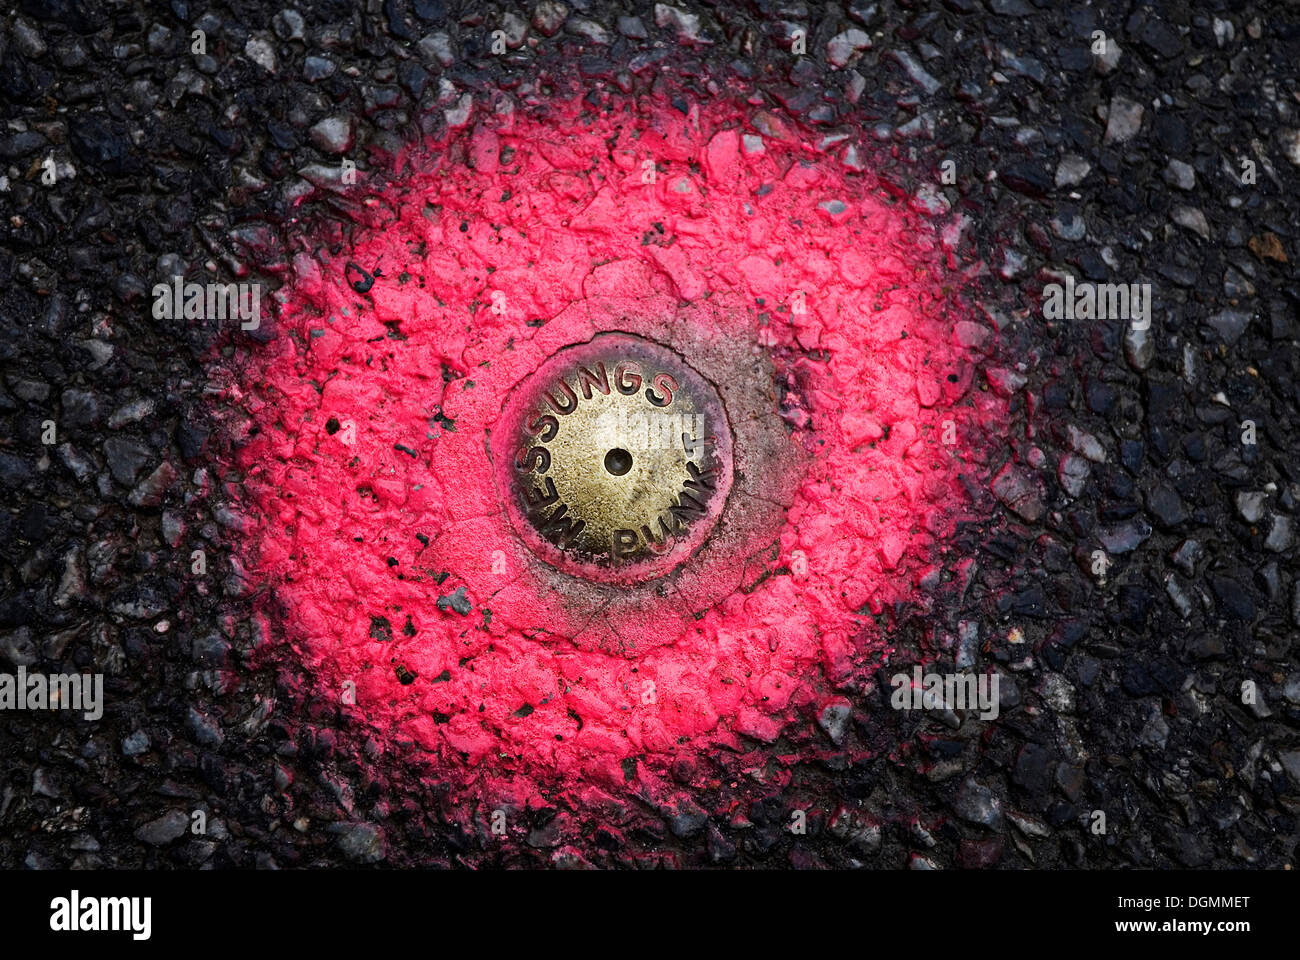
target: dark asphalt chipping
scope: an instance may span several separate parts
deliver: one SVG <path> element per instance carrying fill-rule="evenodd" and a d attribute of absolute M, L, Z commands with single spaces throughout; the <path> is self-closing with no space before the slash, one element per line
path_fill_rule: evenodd
<path fill-rule="evenodd" d="M 315 866 L 353 862 L 493 864 L 1110 867 L 1277 867 L 1294 862 L 1300 755 L 1299 586 L 1293 536 L 1300 485 L 1297 436 L 1297 193 L 1300 189 L 1300 14 L 1292 7 L 1201 13 L 1170 2 L 1123 13 L 1005 1 L 954 0 L 933 11 L 898 5 L 620 8 L 544 2 L 502 20 L 508 52 L 491 54 L 495 10 L 478 4 L 388 3 L 377 18 L 340 3 L 274 8 L 21 3 L 0 41 L 6 239 L 0 243 L 3 318 L 0 447 L 0 669 L 104 673 L 107 711 L 94 725 L 9 710 L 0 715 L 0 864 L 7 866 Z M 619 797 L 598 812 L 555 804 L 526 814 L 519 843 L 493 843 L 472 811 L 440 805 L 441 791 L 358 737 L 341 708 L 308 702 L 302 668 L 277 645 L 274 623 L 252 613 L 256 590 L 227 559 L 242 526 L 217 478 L 246 421 L 205 401 L 205 354 L 215 348 L 231 361 L 275 339 L 273 314 L 256 330 L 154 320 L 149 309 L 152 285 L 173 275 L 275 283 L 303 240 L 301 224 L 340 249 L 366 211 L 316 196 L 295 206 L 302 184 L 345 153 L 378 170 L 416 130 L 434 135 L 462 100 L 504 88 L 535 102 L 567 88 L 668 91 L 685 106 L 732 83 L 755 97 L 757 130 L 779 116 L 825 134 L 827 157 L 878 171 L 889 188 L 965 233 L 956 266 L 987 263 L 979 304 L 1001 336 L 983 375 L 987 388 L 1017 397 L 1009 450 L 989 451 L 1002 482 L 978 495 L 987 515 L 952 541 L 933 609 L 893 611 L 886 621 L 898 648 L 881 677 L 881 699 L 855 704 L 836 747 L 812 716 L 798 751 L 819 753 L 783 778 L 710 788 L 719 770 L 681 764 L 663 772 L 682 797 L 670 810 Z M 1002 681 L 997 721 L 887 710 L 888 675 L 921 662 L 996 668 Z M 1152 326 L 1145 337 L 1120 320 L 1044 320 L 1041 291 L 1069 274 L 1079 281 L 1152 284 Z M 791 54 L 787 24 L 806 24 L 806 57 Z M 185 571 L 200 548 L 212 572 L 200 583 Z M 207 835 L 186 832 L 192 810 L 206 813 Z M 790 833 L 791 811 L 807 810 L 807 834 Z M 375 264 L 358 264 L 350 280 L 373 283 Z M 205 31 L 206 54 L 189 53 L 193 30 Z M 57 443 L 41 444 L 45 420 L 56 422 Z M 1094 30 L 1115 45 L 1093 55 Z"/>

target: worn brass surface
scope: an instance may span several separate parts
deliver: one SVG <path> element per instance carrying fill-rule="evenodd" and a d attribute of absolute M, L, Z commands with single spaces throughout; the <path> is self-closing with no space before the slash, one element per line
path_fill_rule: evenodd
<path fill-rule="evenodd" d="M 563 348 L 514 389 L 495 436 L 499 481 L 511 518 L 525 543 L 542 558 L 573 574 L 612 582 L 635 582 L 664 574 L 703 543 L 719 516 L 732 482 L 731 432 L 716 389 L 679 355 L 651 341 L 624 334 L 602 334 L 585 344 Z"/>

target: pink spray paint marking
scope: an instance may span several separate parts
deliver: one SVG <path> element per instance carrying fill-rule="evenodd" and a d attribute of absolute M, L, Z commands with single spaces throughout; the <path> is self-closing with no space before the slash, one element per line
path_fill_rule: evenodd
<path fill-rule="evenodd" d="M 277 338 L 254 358 L 256 380 L 244 400 L 259 428 L 239 456 L 253 532 L 246 564 L 270 585 L 284 612 L 284 632 L 328 699 L 354 683 L 357 709 L 390 748 L 409 748 L 466 790 L 579 780 L 612 790 L 625 784 L 625 760 L 743 748 L 742 737 L 771 745 L 789 725 L 813 723 L 817 711 L 879 663 L 889 644 L 867 614 L 911 598 L 964 505 L 956 474 L 967 469 L 964 423 L 996 421 L 1006 402 L 971 387 L 973 366 L 961 354 L 937 231 L 805 144 L 743 138 L 732 106 L 680 112 L 646 103 L 594 117 L 573 103 L 460 134 L 419 162 L 405 157 L 394 186 L 366 202 L 376 224 L 337 254 L 322 246 L 297 255 Z M 779 534 L 781 571 L 718 604 L 673 643 L 633 660 L 575 649 L 561 637 L 527 635 L 483 614 L 510 574 L 500 571 L 500 524 L 484 520 L 499 509 L 481 433 L 511 385 L 556 348 L 592 336 L 582 304 L 696 302 L 709 296 L 738 305 L 777 363 L 801 437 L 816 457 Z M 464 542 L 457 569 L 427 569 L 425 541 Z M 362 278 L 348 263 L 378 274 L 365 295 L 348 285 Z M 462 616 L 447 599 L 462 588 L 472 612 Z"/>

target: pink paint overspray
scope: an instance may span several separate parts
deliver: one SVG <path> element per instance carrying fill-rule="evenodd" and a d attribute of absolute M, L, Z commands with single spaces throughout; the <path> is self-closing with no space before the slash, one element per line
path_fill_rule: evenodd
<path fill-rule="evenodd" d="M 399 159 L 383 191 L 343 190 L 348 205 L 369 223 L 347 246 L 305 241 L 281 298 L 277 334 L 257 354 L 241 398 L 257 427 L 238 455 L 250 527 L 244 563 L 264 583 L 292 647 L 326 699 L 354 693 L 356 715 L 386 751 L 404 751 L 462 796 L 523 805 L 551 790 L 617 792 L 701 751 L 752 768 L 791 728 L 812 726 L 827 703 L 863 704 L 890 643 L 870 615 L 912 598 L 967 504 L 957 474 L 980 469 L 967 438 L 1004 417 L 1006 400 L 972 385 L 973 365 L 964 356 L 972 332 L 952 291 L 963 279 L 925 216 L 787 129 L 752 130 L 734 103 L 680 109 L 643 99 L 598 112 L 581 102 L 554 103 L 537 115 L 503 111 Z M 670 640 L 631 658 L 570 641 L 561 621 L 550 631 L 522 630 L 496 611 L 504 603 L 549 605 L 554 597 L 522 595 L 483 439 L 511 386 L 556 350 L 612 327 L 611 316 L 680 314 L 691 309 L 722 338 L 734 323 L 769 353 L 791 438 L 810 455 L 788 510 L 772 535 L 773 561 L 696 617 L 669 597 L 643 615 L 673 625 Z"/>

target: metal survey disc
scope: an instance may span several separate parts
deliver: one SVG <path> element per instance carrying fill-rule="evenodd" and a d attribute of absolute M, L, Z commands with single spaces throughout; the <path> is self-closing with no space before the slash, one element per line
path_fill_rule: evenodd
<path fill-rule="evenodd" d="M 732 434 L 716 389 L 677 353 L 648 339 L 608 332 L 585 343 L 560 349 L 512 390 L 490 440 L 498 490 L 516 533 L 534 554 L 566 573 L 607 583 L 634 583 L 665 575 L 706 542 L 722 511 L 733 481 Z"/>

